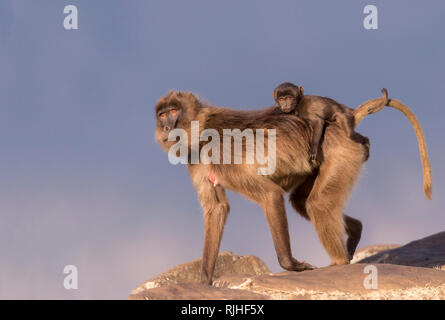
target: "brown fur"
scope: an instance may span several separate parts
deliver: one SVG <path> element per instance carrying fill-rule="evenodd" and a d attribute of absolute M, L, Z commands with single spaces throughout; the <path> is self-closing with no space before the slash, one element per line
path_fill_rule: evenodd
<path fill-rule="evenodd" d="M 203 252 L 202 281 L 211 284 L 214 269 L 225 224 L 229 210 L 229 206 L 225 193 L 225 189 L 233 190 L 258 203 L 263 209 L 270 228 L 279 263 L 286 270 L 301 271 L 313 268 L 310 264 L 292 258 L 287 219 L 284 204 L 284 193 L 290 191 L 290 200 L 293 207 L 304 217 L 311 220 L 323 245 L 330 256 L 333 264 L 345 264 L 349 262 L 360 239 L 362 227 L 361 222 L 343 213 L 344 204 L 359 174 L 366 157 L 366 148 L 347 137 L 338 126 L 327 126 L 321 146 L 321 165 L 314 170 L 309 162 L 309 149 L 311 130 L 307 123 L 296 116 L 282 113 L 276 106 L 257 111 L 237 111 L 225 108 L 213 107 L 198 100 L 193 94 L 170 91 L 167 95 L 159 100 L 156 106 L 156 113 L 173 104 L 182 110 L 182 118 L 178 120 L 177 127 L 190 131 L 190 120 L 200 120 L 200 130 L 211 128 L 218 130 L 222 138 L 222 129 L 237 128 L 241 130 L 247 128 L 256 129 L 276 129 L 276 171 L 270 175 L 257 175 L 257 168 L 264 166 L 257 164 L 188 164 L 187 168 L 200 200 L 204 213 L 205 238 Z M 163 128 L 158 120 L 156 130 L 156 139 L 165 151 L 174 143 L 162 139 Z M 220 183 L 215 187 L 207 176 L 210 169 Z M 344 241 L 345 234 L 349 238 Z"/>
<path fill-rule="evenodd" d="M 284 82 L 277 86 L 273 92 L 274 99 L 281 110 L 286 113 L 292 113 L 303 119 L 307 120 L 312 128 L 312 136 L 310 144 L 310 161 L 315 165 L 319 162 L 318 153 L 325 126 L 329 123 L 336 124 L 343 130 L 345 134 L 353 140 L 364 145 L 367 151 L 365 162 L 369 157 L 369 152 L 370 144 L 368 138 L 354 131 L 355 125 L 354 113 L 352 109 L 330 98 L 313 95 L 304 95 L 304 88 L 289 82 Z M 384 92 L 384 99 L 383 103 L 387 102 L 387 92 Z M 381 107 L 383 109 L 384 103 Z"/>

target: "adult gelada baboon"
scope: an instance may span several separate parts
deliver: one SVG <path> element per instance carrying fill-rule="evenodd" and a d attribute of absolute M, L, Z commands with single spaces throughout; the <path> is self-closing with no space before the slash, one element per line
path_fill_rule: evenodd
<path fill-rule="evenodd" d="M 191 121 L 199 121 L 199 131 L 208 128 L 217 130 L 223 140 L 222 129 L 264 129 L 266 136 L 269 129 L 276 129 L 276 170 L 271 175 L 258 175 L 257 169 L 264 166 L 257 163 L 247 164 L 187 164 L 187 168 L 200 200 L 204 213 L 204 225 L 205 229 L 202 270 L 202 281 L 211 284 L 224 227 L 229 210 L 225 189 L 233 190 L 258 203 L 263 209 L 270 228 L 279 263 L 285 270 L 300 271 L 314 268 L 309 264 L 295 259 L 292 256 L 283 196 L 285 192 L 290 192 L 290 202 L 300 215 L 312 222 L 322 243 L 332 260 L 332 265 L 348 264 L 361 237 L 362 225 L 360 221 L 343 213 L 343 207 L 358 176 L 365 158 L 364 146 L 350 139 L 338 126 L 330 125 L 326 127 L 320 151 L 322 159 L 320 167 L 312 167 L 309 158 L 309 148 L 312 128 L 306 122 L 294 115 L 284 113 L 276 107 L 272 107 L 257 111 L 237 111 L 226 108 L 214 107 L 200 100 L 190 92 L 171 91 L 158 101 L 155 109 L 157 122 L 155 133 L 157 142 L 166 151 L 177 142 L 167 140 L 171 129 L 183 128 L 190 138 Z M 424 187 L 425 193 L 430 199 L 432 187 L 431 171 L 424 137 L 420 125 L 410 110 L 398 100 L 389 99 L 388 105 L 402 112 L 411 122 L 417 135 L 424 172 Z M 383 109 L 382 97 L 368 101 L 353 111 L 356 125 L 367 115 Z M 218 179 L 219 184 L 215 186 L 209 179 L 209 171 Z M 189 145 L 189 148 L 202 148 L 205 142 L 200 145 Z M 266 138 L 264 149 L 268 149 Z"/>

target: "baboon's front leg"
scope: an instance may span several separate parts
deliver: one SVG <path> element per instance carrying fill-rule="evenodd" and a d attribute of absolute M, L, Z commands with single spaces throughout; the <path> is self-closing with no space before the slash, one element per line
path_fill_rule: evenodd
<path fill-rule="evenodd" d="M 229 206 L 224 189 L 221 185 L 214 186 L 208 177 L 208 167 L 199 165 L 197 166 L 191 166 L 188 168 L 194 185 L 197 191 L 200 202 L 203 210 L 204 218 L 204 244 L 202 262 L 201 282 L 211 285 L 215 266 L 226 220 L 229 210 Z"/>
<path fill-rule="evenodd" d="M 210 184 L 213 189 L 213 193 L 207 197 L 207 201 L 201 202 L 204 210 L 204 228 L 205 232 L 203 254 L 202 267 L 201 282 L 211 285 L 214 271 L 225 224 L 229 210 L 229 205 L 227 201 L 224 189 L 219 185 L 215 187 L 211 184 Z"/>
<path fill-rule="evenodd" d="M 263 208 L 271 231 L 274 244 L 280 266 L 286 270 L 291 271 L 301 271 L 313 269 L 315 268 L 313 266 L 305 262 L 301 262 L 293 258 L 291 251 L 287 217 L 286 216 L 283 197 L 280 192 L 272 192 L 267 195 L 262 203 Z"/>

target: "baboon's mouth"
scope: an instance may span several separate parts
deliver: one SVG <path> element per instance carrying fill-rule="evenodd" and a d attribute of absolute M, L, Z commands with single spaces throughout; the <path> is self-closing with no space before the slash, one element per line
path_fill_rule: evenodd
<path fill-rule="evenodd" d="M 167 133 L 163 133 L 162 136 L 162 141 L 165 142 L 168 140 L 168 133 L 166 134 Z"/>

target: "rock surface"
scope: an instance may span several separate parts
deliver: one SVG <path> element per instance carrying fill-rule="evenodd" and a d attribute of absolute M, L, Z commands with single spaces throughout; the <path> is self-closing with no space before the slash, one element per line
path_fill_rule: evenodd
<path fill-rule="evenodd" d="M 364 259 L 377 254 L 383 251 L 394 249 L 400 247 L 400 245 L 394 244 L 375 244 L 377 245 L 372 245 L 364 247 L 356 251 L 352 260 L 351 259 L 351 263 L 356 263 Z"/>
<path fill-rule="evenodd" d="M 394 248 L 389 248 L 381 250 L 378 253 L 361 259 L 358 263 L 387 263 L 400 265 L 445 269 L 445 232 L 441 232 L 422 239 L 417 240 L 400 247 Z"/>
<path fill-rule="evenodd" d="M 315 270 L 300 272 L 283 272 L 271 275 L 265 275 L 253 277 L 243 277 L 240 282 L 240 276 L 228 275 L 214 281 L 214 286 L 248 291 L 265 295 L 273 299 L 445 299 L 445 272 L 433 269 L 384 264 L 373 264 L 377 269 L 377 289 L 366 289 L 364 283 L 365 279 L 369 274 L 364 272 L 365 265 L 361 264 L 348 265 L 320 268 Z"/>
<path fill-rule="evenodd" d="M 251 256 L 240 257 L 230 252 L 222 252 L 218 258 L 215 279 L 212 286 L 199 285 L 201 260 L 196 260 L 176 267 L 144 283 L 133 290 L 130 299 L 292 299 L 445 299 L 445 238 L 445 231 L 410 243 L 404 246 L 390 245 L 369 246 L 358 251 L 354 258 L 358 263 L 348 265 L 328 267 L 302 272 L 281 272 L 273 275 L 259 258 Z M 365 272 L 365 266 L 375 265 L 377 289 L 365 289 L 365 281 L 370 278 L 370 274 Z"/>
<path fill-rule="evenodd" d="M 160 287 L 164 287 L 168 285 L 175 284 L 199 283 L 201 275 L 201 267 L 202 259 L 197 259 L 190 262 L 176 266 L 169 270 L 155 277 L 150 279 L 139 286 L 132 291 L 132 296 L 146 290 Z M 223 275 L 232 274 L 258 275 L 271 273 L 267 266 L 258 258 L 254 256 L 240 256 L 228 251 L 226 251 L 219 254 L 215 268 L 214 279 L 216 279 Z"/>
<path fill-rule="evenodd" d="M 225 288 L 218 288 L 208 285 L 193 283 L 184 283 L 180 284 L 173 284 L 163 287 L 153 288 L 155 289 L 143 290 L 130 296 L 130 300 L 210 300 L 262 300 L 269 299 L 268 296 L 244 290 L 240 290 Z"/>

